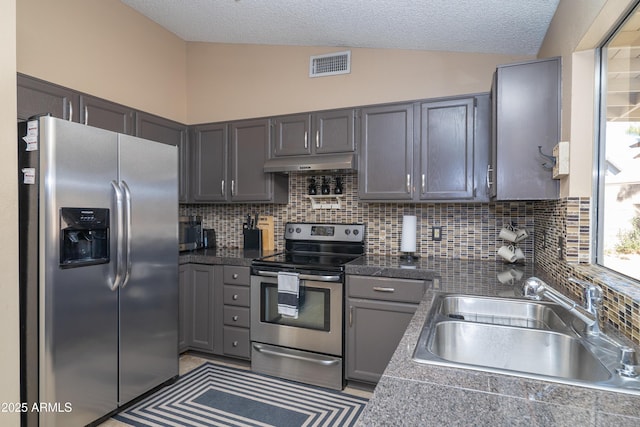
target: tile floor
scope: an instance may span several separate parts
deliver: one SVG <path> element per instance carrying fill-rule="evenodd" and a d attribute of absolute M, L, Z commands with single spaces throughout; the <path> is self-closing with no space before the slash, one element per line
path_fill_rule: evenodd
<path fill-rule="evenodd" d="M 179 374 L 182 375 L 196 368 L 207 361 L 210 360 L 220 364 L 242 369 L 250 369 L 250 364 L 246 362 L 220 358 L 205 358 L 192 354 L 186 353 L 181 355 L 179 362 Z M 371 391 L 364 389 L 351 387 L 347 386 L 343 391 L 347 393 L 366 398 L 370 398 L 372 393 Z M 130 424 L 124 423 L 112 418 L 102 423 L 97 427 L 131 427 Z"/>

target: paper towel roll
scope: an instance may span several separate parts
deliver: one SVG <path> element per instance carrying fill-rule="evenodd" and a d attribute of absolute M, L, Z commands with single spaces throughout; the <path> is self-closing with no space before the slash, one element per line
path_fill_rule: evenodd
<path fill-rule="evenodd" d="M 401 245 L 400 252 L 408 252 L 412 253 L 416 251 L 416 234 L 417 220 L 416 216 L 404 215 L 403 217 L 402 230 Z"/>

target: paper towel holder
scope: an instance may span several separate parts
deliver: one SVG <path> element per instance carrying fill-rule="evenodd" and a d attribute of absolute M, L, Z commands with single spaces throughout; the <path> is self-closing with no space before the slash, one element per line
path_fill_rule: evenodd
<path fill-rule="evenodd" d="M 404 215 L 402 225 L 401 245 L 400 250 L 401 253 L 400 260 L 408 263 L 412 263 L 420 257 L 415 255 L 416 249 L 417 219 L 416 215 Z"/>

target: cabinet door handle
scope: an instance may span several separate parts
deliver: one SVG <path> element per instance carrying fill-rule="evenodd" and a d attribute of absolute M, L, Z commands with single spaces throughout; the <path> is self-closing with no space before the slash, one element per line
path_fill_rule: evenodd
<path fill-rule="evenodd" d="M 238 321 L 238 316 L 236 315 L 235 314 L 232 318 L 233 321 Z"/>
<path fill-rule="evenodd" d="M 238 274 L 236 273 L 235 272 L 232 276 L 233 279 L 237 279 L 238 278 Z"/>
<path fill-rule="evenodd" d="M 421 188 L 422 188 L 421 192 L 424 193 L 425 193 L 426 183 L 426 178 L 425 174 L 422 174 L 421 177 Z"/>
<path fill-rule="evenodd" d="M 379 287 L 375 286 L 377 287 L 373 287 L 373 290 L 377 292 L 380 292 L 391 293 L 395 292 L 395 288 L 387 287 Z"/>
<path fill-rule="evenodd" d="M 406 180 L 406 184 L 407 192 L 410 193 L 411 193 L 411 175 L 409 174 L 407 174 Z"/>
<path fill-rule="evenodd" d="M 319 137 L 319 130 L 317 130 L 316 133 L 316 148 L 320 148 Z"/>
<path fill-rule="evenodd" d="M 84 109 L 84 114 L 85 118 L 84 119 L 84 124 L 87 125 L 88 125 L 88 118 L 89 114 L 88 112 L 88 108 L 86 105 Z"/>
<path fill-rule="evenodd" d="M 232 179 L 231 182 L 231 195 L 234 196 L 236 195 L 235 180 Z"/>
<path fill-rule="evenodd" d="M 309 132 L 305 131 L 304 136 L 304 148 L 307 149 L 308 149 L 308 133 Z"/>
<path fill-rule="evenodd" d="M 68 107 L 69 114 L 68 121 L 73 121 L 73 105 L 71 101 L 69 101 L 69 109 Z"/>
<path fill-rule="evenodd" d="M 232 297 L 233 300 L 238 300 L 239 297 L 238 294 L 234 294 Z"/>
<path fill-rule="evenodd" d="M 224 196 L 225 192 L 225 180 L 221 180 L 221 195 Z"/>
<path fill-rule="evenodd" d="M 487 166 L 486 181 L 487 189 L 491 189 L 493 185 L 493 183 L 491 180 L 491 176 L 493 172 L 493 169 L 490 164 Z"/>
<path fill-rule="evenodd" d="M 353 306 L 350 306 L 349 313 L 349 326 L 351 327 L 353 324 Z"/>
<path fill-rule="evenodd" d="M 233 341 L 232 345 L 233 347 L 237 347 L 238 345 L 238 341 Z"/>

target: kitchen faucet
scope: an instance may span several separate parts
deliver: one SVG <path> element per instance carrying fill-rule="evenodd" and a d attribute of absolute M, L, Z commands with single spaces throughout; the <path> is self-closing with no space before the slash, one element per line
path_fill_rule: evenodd
<path fill-rule="evenodd" d="M 580 305 L 556 290 L 537 277 L 531 277 L 524 282 L 523 289 L 523 296 L 530 299 L 540 300 L 544 297 L 560 305 L 566 309 L 573 312 L 576 316 L 586 324 L 585 333 L 590 336 L 599 336 L 601 332 L 599 321 L 599 315 L 602 302 L 602 290 L 599 286 L 585 282 L 576 278 L 570 277 L 568 280 L 579 285 L 584 289 L 585 306 L 581 307 Z"/>
<path fill-rule="evenodd" d="M 616 370 L 617 374 L 623 377 L 634 378 L 639 376 L 638 369 L 638 363 L 635 349 L 603 334 L 599 324 L 599 314 L 603 298 L 602 289 L 596 285 L 571 277 L 568 280 L 581 286 L 584 290 L 585 306 L 581 307 L 575 302 L 562 294 L 537 277 L 531 277 L 524 282 L 522 291 L 524 297 L 536 300 L 540 300 L 543 296 L 572 312 L 586 324 L 585 331 L 586 335 L 593 337 L 602 338 L 601 343 L 607 341 L 615 345 L 620 350 L 620 366 Z"/>

